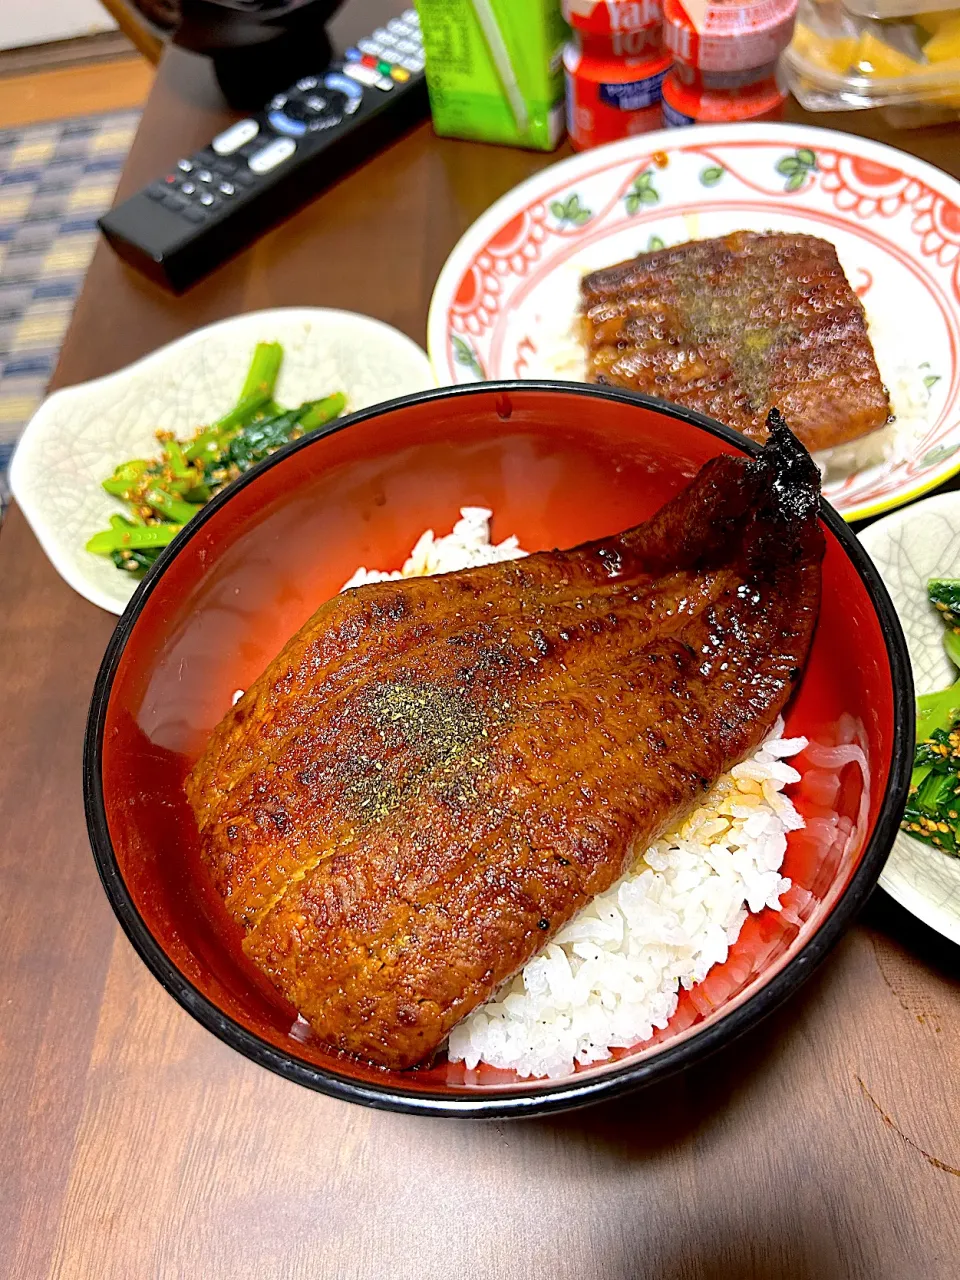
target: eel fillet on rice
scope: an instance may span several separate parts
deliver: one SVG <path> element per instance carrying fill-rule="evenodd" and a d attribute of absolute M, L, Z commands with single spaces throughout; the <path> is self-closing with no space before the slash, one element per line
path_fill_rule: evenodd
<path fill-rule="evenodd" d="M 775 414 L 760 457 L 724 455 L 709 461 L 686 487 L 645 524 L 579 547 L 442 575 L 359 586 L 323 604 L 218 725 L 186 783 L 206 867 L 243 935 L 243 950 L 330 1048 L 393 1069 L 430 1061 L 452 1026 L 527 962 L 587 901 L 613 884 L 629 863 L 767 734 L 801 676 L 817 617 L 824 543 L 818 520 L 819 478 L 815 464 Z"/>

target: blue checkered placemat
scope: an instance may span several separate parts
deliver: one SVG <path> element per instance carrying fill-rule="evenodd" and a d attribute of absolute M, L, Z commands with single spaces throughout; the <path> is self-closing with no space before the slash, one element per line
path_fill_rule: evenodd
<path fill-rule="evenodd" d="M 19 434 L 44 396 L 73 307 L 97 241 L 96 219 L 110 207 L 118 178 L 140 118 L 138 111 L 123 111 L 0 131 L 0 511 L 8 499 L 7 467 Z"/>

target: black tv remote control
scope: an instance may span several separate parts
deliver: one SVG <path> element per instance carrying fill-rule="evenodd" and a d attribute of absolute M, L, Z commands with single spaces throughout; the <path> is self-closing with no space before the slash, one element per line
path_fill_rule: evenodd
<path fill-rule="evenodd" d="M 428 107 L 419 19 L 412 7 L 347 50 L 344 57 L 314 75 L 304 76 L 260 111 L 231 125 L 196 155 L 180 158 L 170 172 L 99 219 L 100 229 L 120 256 L 152 278 L 180 292 L 405 129 L 426 115 Z"/>

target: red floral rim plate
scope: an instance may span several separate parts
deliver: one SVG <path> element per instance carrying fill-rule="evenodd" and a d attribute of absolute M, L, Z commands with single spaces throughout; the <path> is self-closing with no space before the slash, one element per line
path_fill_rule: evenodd
<path fill-rule="evenodd" d="M 852 135 L 800 126 L 760 123 L 710 126 L 644 135 L 573 157 L 538 173 L 500 199 L 465 233 L 444 266 L 433 294 L 428 325 L 428 350 L 440 384 L 511 378 L 583 379 L 582 354 L 572 331 L 581 274 L 649 249 L 742 229 L 805 232 L 831 240 L 867 312 L 871 338 L 897 417 L 883 441 L 883 456 L 830 470 L 823 493 L 848 521 L 898 506 L 941 483 L 960 468 L 960 183 L 932 166 L 892 148 Z"/>

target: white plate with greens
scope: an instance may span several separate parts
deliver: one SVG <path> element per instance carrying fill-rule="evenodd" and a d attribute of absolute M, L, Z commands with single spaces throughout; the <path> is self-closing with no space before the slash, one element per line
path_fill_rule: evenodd
<path fill-rule="evenodd" d="M 943 642 L 947 631 L 942 614 L 929 602 L 928 583 L 931 579 L 960 578 L 960 492 L 933 496 L 879 520 L 861 533 L 859 538 L 877 566 L 897 610 L 908 645 L 918 698 L 951 687 L 960 677 L 960 671 L 948 656 Z M 901 830 L 880 879 L 881 886 L 906 909 L 947 938 L 960 945 L 960 857 L 951 856 Z"/>
<path fill-rule="evenodd" d="M 287 409 L 343 392 L 346 413 L 435 385 L 427 355 L 409 338 L 387 325 L 363 315 L 319 308 L 284 308 L 241 315 L 195 331 L 105 378 L 57 391 L 44 402 L 25 429 L 10 467 L 13 494 L 55 568 L 74 589 L 98 606 L 119 615 L 138 585 L 136 577 L 117 568 L 111 558 L 86 551 L 88 540 L 130 510 L 119 498 L 104 491 L 103 483 L 122 462 L 159 456 L 158 430 L 173 433 L 180 441 L 191 437 L 199 427 L 221 420 L 237 403 L 257 342 L 280 343 L 284 352 L 272 399 Z"/>

